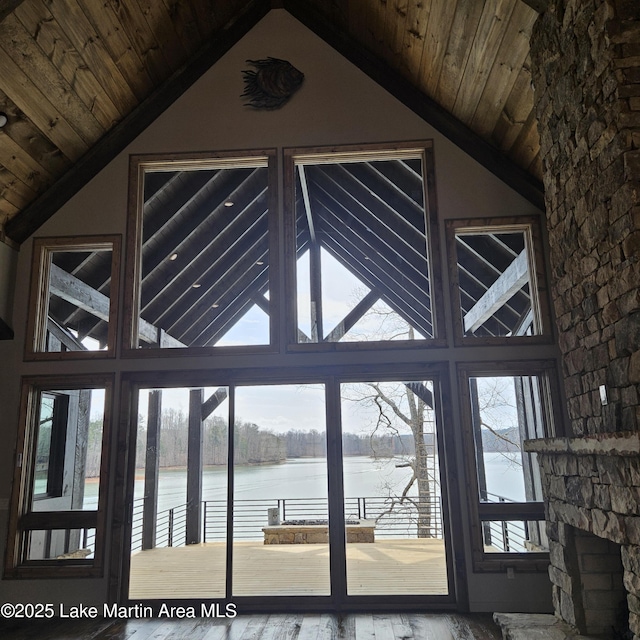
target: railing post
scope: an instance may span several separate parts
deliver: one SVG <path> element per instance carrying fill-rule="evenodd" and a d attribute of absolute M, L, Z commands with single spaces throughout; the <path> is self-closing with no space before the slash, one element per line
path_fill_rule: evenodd
<path fill-rule="evenodd" d="M 203 389 L 192 389 L 189 393 L 187 464 L 187 497 L 185 542 L 187 545 L 201 543 L 201 515 L 203 460 L 203 421 L 202 417 L 203 397 Z"/>
<path fill-rule="evenodd" d="M 151 549 L 156 546 L 157 512 L 158 502 L 160 437 L 161 419 L 161 409 L 162 391 L 154 390 L 149 392 L 148 407 L 147 432 L 145 456 L 145 474 L 143 508 L 142 539 L 142 550 Z"/>
<path fill-rule="evenodd" d="M 173 545 L 173 538 L 174 516 L 174 509 L 170 509 L 169 512 L 168 535 L 168 547 L 172 547 Z"/>
<path fill-rule="evenodd" d="M 502 524 L 502 528 L 503 540 L 505 552 L 511 551 L 510 550 L 509 532 L 508 527 L 508 521 L 503 521 Z"/>
<path fill-rule="evenodd" d="M 283 521 L 286 520 L 286 503 L 285 499 L 282 499 L 282 519 Z"/>
<path fill-rule="evenodd" d="M 367 519 L 366 499 L 366 497 L 363 497 L 362 500 L 362 507 L 363 519 Z"/>
<path fill-rule="evenodd" d="M 202 502 L 203 508 L 202 510 L 203 514 L 203 532 L 202 539 L 205 544 L 207 541 L 207 503 L 208 502 L 204 501 Z"/>

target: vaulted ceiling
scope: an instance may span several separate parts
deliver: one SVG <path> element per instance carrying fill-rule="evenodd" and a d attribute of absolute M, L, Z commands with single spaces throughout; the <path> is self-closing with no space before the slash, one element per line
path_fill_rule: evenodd
<path fill-rule="evenodd" d="M 145 0 L 0 0 L 0 110 L 9 120 L 0 131 L 0 239 L 20 244 L 37 228 L 271 9 L 283 7 L 430 123 L 534 203 L 542 207 L 541 164 L 528 53 L 532 28 L 544 0 Z"/>

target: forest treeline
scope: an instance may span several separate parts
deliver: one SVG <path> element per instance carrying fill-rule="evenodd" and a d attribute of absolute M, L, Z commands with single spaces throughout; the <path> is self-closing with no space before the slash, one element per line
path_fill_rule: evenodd
<path fill-rule="evenodd" d="M 326 441 L 325 434 L 316 430 L 306 431 L 293 429 L 280 435 L 264 429 L 253 423 L 239 421 L 236 431 L 234 458 L 236 465 L 250 465 L 276 463 L 292 458 L 326 457 Z M 184 412 L 166 408 L 162 413 L 159 460 L 161 467 L 186 467 L 188 451 L 188 417 Z M 412 435 L 376 435 L 343 433 L 343 455 L 382 457 L 414 455 L 415 449 Z M 228 434 L 227 422 L 222 418 L 215 416 L 206 420 L 203 425 L 203 465 L 223 465 L 227 464 Z M 101 440 L 101 422 L 91 423 L 89 429 L 88 447 L 86 462 L 86 477 L 96 477 L 99 471 Z M 502 438 L 484 437 L 484 451 L 510 451 L 518 447 L 509 443 L 506 436 L 514 437 L 513 430 L 505 430 Z M 137 436 L 136 467 L 142 469 L 145 465 L 147 431 L 145 423 L 141 418 Z M 433 444 L 433 434 L 425 434 L 428 446 Z"/>
<path fill-rule="evenodd" d="M 236 465 L 250 465 L 282 462 L 288 458 L 313 457 L 326 457 L 326 441 L 325 434 L 316 430 L 307 431 L 295 430 L 277 434 L 251 423 L 239 420 L 235 430 L 234 459 Z M 160 467 L 181 467 L 187 465 L 188 445 L 188 420 L 186 415 L 179 411 L 169 409 L 163 412 L 160 439 Z M 368 455 L 385 456 L 409 454 L 414 450 L 411 437 L 395 438 L 388 436 L 371 436 L 346 433 L 343 440 L 344 455 Z M 215 416 L 203 422 L 203 465 L 223 465 L 227 463 L 228 438 L 228 423 L 221 417 Z M 146 448 L 146 429 L 143 423 L 138 430 L 136 467 L 143 468 Z"/>

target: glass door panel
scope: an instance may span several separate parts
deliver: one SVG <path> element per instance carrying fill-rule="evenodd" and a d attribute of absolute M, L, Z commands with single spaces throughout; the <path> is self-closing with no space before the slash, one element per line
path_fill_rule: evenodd
<path fill-rule="evenodd" d="M 435 396 L 432 382 L 418 381 L 345 383 L 341 385 L 346 541 L 347 595 L 446 595 L 448 591 L 447 569 L 441 501 L 441 490 L 435 417 Z"/>
<path fill-rule="evenodd" d="M 228 423 L 228 388 L 221 387 L 196 389 L 144 389 L 139 392 L 139 421 L 137 435 L 135 489 L 133 507 L 129 598 L 134 599 L 158 599 L 217 598 L 225 596 L 226 568 L 226 555 Z"/>
<path fill-rule="evenodd" d="M 322 385 L 240 386 L 235 391 L 233 523 L 233 594 L 237 596 L 312 595 L 330 595 L 328 524 L 327 457 L 325 415 L 325 391 Z"/>

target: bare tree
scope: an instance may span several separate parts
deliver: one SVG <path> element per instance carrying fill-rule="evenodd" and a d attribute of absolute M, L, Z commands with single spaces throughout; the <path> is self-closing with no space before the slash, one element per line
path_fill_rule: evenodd
<path fill-rule="evenodd" d="M 372 412 L 373 423 L 369 434 L 372 456 L 377 457 L 387 457 L 392 454 L 396 459 L 396 467 L 408 468 L 410 473 L 399 489 L 390 485 L 385 486 L 388 501 L 386 509 L 378 515 L 378 520 L 389 515 L 411 512 L 417 526 L 417 536 L 423 538 L 437 536 L 441 528 L 438 513 L 434 507 L 439 494 L 438 487 L 434 415 L 428 400 L 433 397 L 429 384 L 421 382 L 370 382 L 357 385 L 349 385 L 347 399 Z M 377 447 L 381 441 L 386 443 L 381 453 Z M 388 439 L 380 436 L 391 436 L 392 446 L 388 445 Z M 403 437 L 410 434 L 410 443 Z"/>

